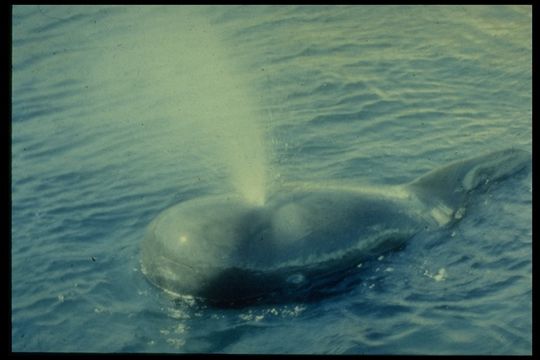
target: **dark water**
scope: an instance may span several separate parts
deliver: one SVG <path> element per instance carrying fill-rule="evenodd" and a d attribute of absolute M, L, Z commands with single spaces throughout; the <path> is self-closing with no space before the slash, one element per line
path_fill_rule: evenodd
<path fill-rule="evenodd" d="M 140 273 L 139 246 L 146 226 L 160 211 L 180 201 L 214 193 L 258 188 L 261 183 L 301 180 L 323 183 L 332 180 L 384 185 L 404 183 L 446 162 L 505 147 L 531 148 L 531 7 L 397 7 L 389 6 L 229 7 L 169 7 L 17 6 L 13 8 L 12 165 L 12 351 L 295 353 L 501 354 L 530 354 L 532 345 L 531 174 L 519 174 L 474 197 L 463 219 L 456 226 L 414 239 L 403 249 L 367 262 L 348 280 L 355 285 L 320 301 L 254 306 L 238 309 L 216 309 L 188 299 L 178 300 L 150 285 Z"/>

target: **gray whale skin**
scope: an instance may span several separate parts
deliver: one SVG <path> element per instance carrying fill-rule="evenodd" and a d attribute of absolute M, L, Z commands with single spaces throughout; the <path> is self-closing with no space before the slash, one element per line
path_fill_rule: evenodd
<path fill-rule="evenodd" d="M 395 186 L 375 187 L 318 186 L 305 184 L 285 186 L 271 192 L 263 206 L 253 205 L 234 195 L 212 196 L 185 201 L 163 211 L 149 225 L 141 249 L 142 271 L 151 283 L 171 293 L 203 298 L 211 303 L 232 305 L 256 301 L 274 301 L 289 298 L 295 293 L 303 299 L 354 269 L 360 261 L 399 247 L 418 233 L 448 226 L 463 216 L 470 194 L 530 166 L 531 157 L 528 152 L 516 149 L 507 149 L 455 162 L 434 170 L 407 184 Z"/>

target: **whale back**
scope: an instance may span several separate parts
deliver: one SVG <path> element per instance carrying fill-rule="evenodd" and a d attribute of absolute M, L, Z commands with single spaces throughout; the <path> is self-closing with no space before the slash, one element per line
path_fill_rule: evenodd
<path fill-rule="evenodd" d="M 291 288 L 298 294 L 313 290 L 337 273 L 356 267 L 359 261 L 399 247 L 424 227 L 424 219 L 415 211 L 407 210 L 408 202 L 385 197 L 380 194 L 353 190 L 298 189 L 274 193 L 263 207 L 253 206 L 236 196 L 213 196 L 194 199 L 176 205 L 162 212 L 149 226 L 142 244 L 141 266 L 143 274 L 155 285 L 172 293 L 199 296 L 215 303 L 233 303 L 248 299 L 253 299 L 273 293 L 278 297 L 288 297 Z"/>
<path fill-rule="evenodd" d="M 142 245 L 141 270 L 151 283 L 171 293 L 204 298 L 214 304 L 242 304 L 252 302 L 304 298 L 310 294 L 324 293 L 327 284 L 338 281 L 348 272 L 357 268 L 359 262 L 400 247 L 420 232 L 436 229 L 461 216 L 469 194 L 526 168 L 531 162 L 531 155 L 524 150 L 506 149 L 455 162 L 430 172 L 407 184 L 389 187 L 291 185 L 273 189 L 264 205 L 252 205 L 239 195 L 229 194 L 191 199 L 165 210 L 150 223 Z"/>
<path fill-rule="evenodd" d="M 418 178 L 406 185 L 409 189 L 413 191 L 425 202 L 435 202 L 454 211 L 460 209 L 467 199 L 468 194 L 475 190 L 481 190 L 493 183 L 512 175 L 531 165 L 531 155 L 527 151 L 511 148 L 503 150 L 492 152 L 467 159 L 453 162 L 443 167 L 434 170 Z"/>

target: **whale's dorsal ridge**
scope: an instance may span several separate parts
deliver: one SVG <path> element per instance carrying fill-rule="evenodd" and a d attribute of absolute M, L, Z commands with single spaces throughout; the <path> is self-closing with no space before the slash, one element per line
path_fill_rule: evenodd
<path fill-rule="evenodd" d="M 423 175 L 406 185 L 410 189 L 416 193 L 426 201 L 432 201 L 436 200 L 441 201 L 447 206 L 455 210 L 459 208 L 466 199 L 468 193 L 483 186 L 505 178 L 520 171 L 530 165 L 531 161 L 531 157 L 530 153 L 524 150 L 512 148 L 496 151 L 488 153 L 471 158 L 455 161 L 441 168 L 438 168 Z"/>

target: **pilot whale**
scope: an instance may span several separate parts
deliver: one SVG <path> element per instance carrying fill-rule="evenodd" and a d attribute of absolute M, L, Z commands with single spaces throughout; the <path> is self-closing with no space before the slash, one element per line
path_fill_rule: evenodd
<path fill-rule="evenodd" d="M 215 304 L 241 304 L 248 302 L 282 299 L 292 294 L 307 294 L 355 269 L 359 262 L 397 248 L 419 233 L 450 226 L 463 216 L 472 194 L 529 166 L 532 157 L 526 150 L 506 149 L 455 162 L 434 170 L 406 184 L 382 187 L 333 185 L 293 184 L 274 189 L 262 205 L 252 204 L 235 194 L 197 198 L 180 203 L 162 212 L 149 225 L 142 243 L 141 258 L 142 271 L 151 283 L 174 294 L 198 297 Z"/>

